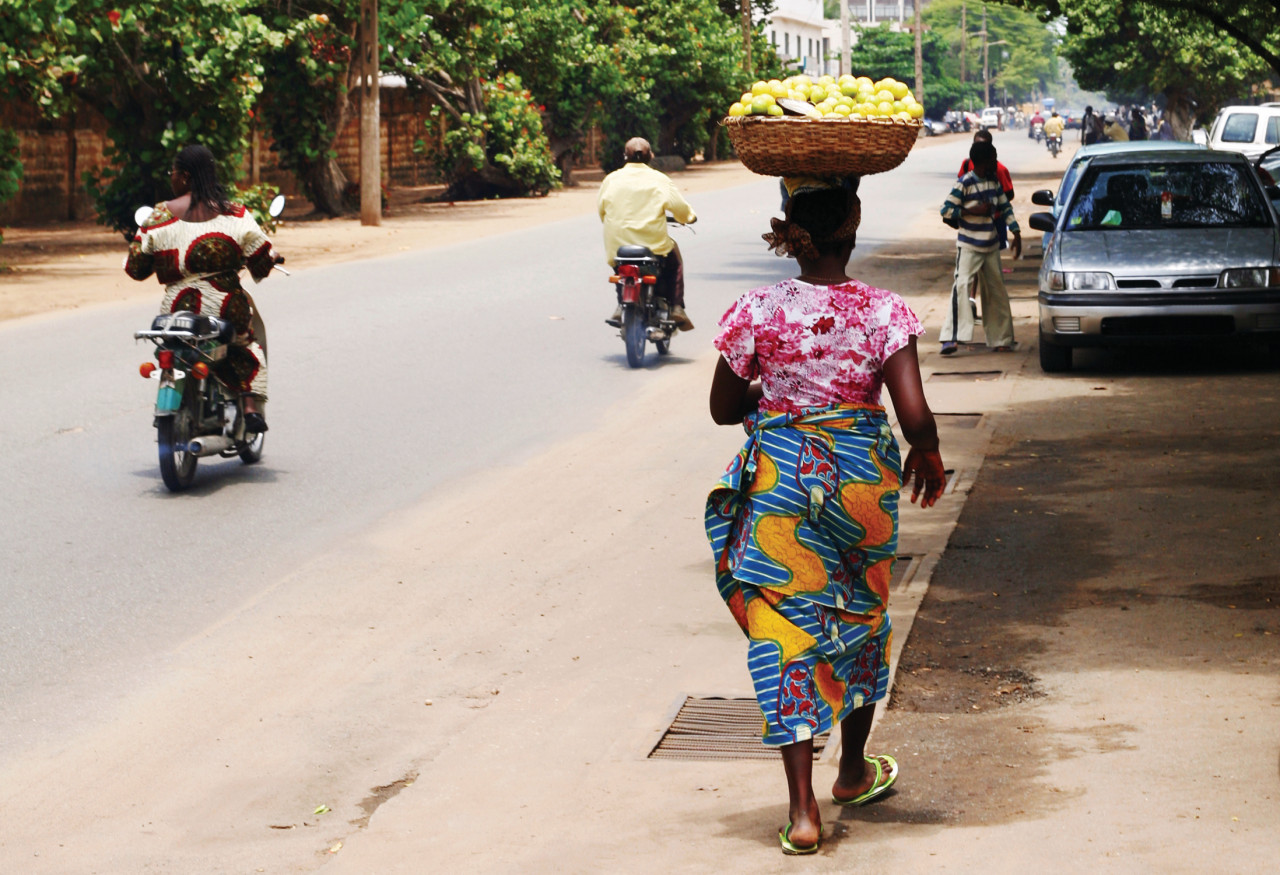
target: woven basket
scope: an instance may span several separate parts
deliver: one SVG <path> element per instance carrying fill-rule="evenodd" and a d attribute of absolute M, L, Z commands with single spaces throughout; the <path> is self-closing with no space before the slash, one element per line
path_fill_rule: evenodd
<path fill-rule="evenodd" d="M 901 164 L 917 140 L 922 125 L 921 121 L 881 118 L 865 120 L 740 116 L 725 118 L 723 122 L 739 158 L 746 167 L 757 174 L 772 176 L 836 176 L 873 174 L 888 171 Z"/>

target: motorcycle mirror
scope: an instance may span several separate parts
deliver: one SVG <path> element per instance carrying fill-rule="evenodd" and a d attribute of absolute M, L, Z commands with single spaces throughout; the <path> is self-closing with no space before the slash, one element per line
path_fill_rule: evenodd
<path fill-rule="evenodd" d="M 141 206 L 134 212 L 134 221 L 136 226 L 141 227 L 153 211 L 153 207 L 147 206 Z"/>
<path fill-rule="evenodd" d="M 285 196 L 279 193 L 271 202 L 268 209 L 268 214 L 274 218 L 279 216 L 283 211 L 285 203 Z"/>

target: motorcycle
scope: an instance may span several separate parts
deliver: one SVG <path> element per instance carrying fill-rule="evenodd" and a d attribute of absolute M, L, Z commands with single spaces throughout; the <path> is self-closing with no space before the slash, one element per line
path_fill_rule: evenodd
<path fill-rule="evenodd" d="M 662 262 L 649 248 L 637 245 L 622 245 L 616 252 L 615 272 L 608 280 L 614 284 L 622 312 L 620 333 L 625 345 L 628 365 L 634 369 L 642 366 L 647 342 L 652 342 L 660 355 L 669 355 L 671 339 L 679 329 L 671 314 L 668 300 L 656 293 Z M 681 224 L 668 217 L 668 224 Z"/>
<path fill-rule="evenodd" d="M 1043 140 L 1043 122 L 1036 122 L 1031 125 L 1031 130 L 1029 135 L 1038 143 Z"/>
<path fill-rule="evenodd" d="M 1061 148 L 1062 140 L 1060 135 L 1051 135 L 1046 138 L 1047 147 L 1053 157 L 1057 157 Z"/>
<path fill-rule="evenodd" d="M 148 340 L 156 345 L 155 362 L 144 362 L 138 370 L 142 377 L 159 381 L 154 414 L 160 469 L 164 484 L 173 493 L 185 489 L 193 483 L 199 458 L 212 456 L 239 457 L 246 465 L 260 461 L 266 435 L 247 430 L 241 394 L 218 378 L 215 367 L 227 357 L 236 332 L 230 321 L 185 311 L 157 315 L 148 330 L 134 332 L 135 340 Z M 253 304 L 253 331 L 264 352 L 268 349 L 265 327 Z M 283 212 L 284 196 L 275 197 L 268 210 L 273 217 Z M 135 213 L 135 222 L 141 227 L 152 210 L 144 206 Z M 288 271 L 276 264 L 274 268 L 288 275 Z"/>

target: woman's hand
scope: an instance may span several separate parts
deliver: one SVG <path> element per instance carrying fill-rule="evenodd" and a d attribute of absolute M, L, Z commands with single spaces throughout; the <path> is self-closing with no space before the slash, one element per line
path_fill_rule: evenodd
<path fill-rule="evenodd" d="M 914 478 L 914 484 L 910 501 L 915 504 L 923 489 L 924 496 L 919 503 L 922 508 L 932 507 L 941 496 L 946 484 L 946 476 L 942 460 L 937 450 L 919 450 L 912 448 L 909 452 L 903 466 L 902 483 L 903 488 Z"/>

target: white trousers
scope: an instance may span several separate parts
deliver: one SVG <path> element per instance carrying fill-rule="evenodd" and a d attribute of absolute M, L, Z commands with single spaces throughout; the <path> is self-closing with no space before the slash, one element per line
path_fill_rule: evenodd
<path fill-rule="evenodd" d="M 973 337 L 973 314 L 968 299 L 968 291 L 973 279 L 977 277 L 981 300 L 981 314 L 987 347 L 1012 346 L 1014 342 L 1013 324 L 1007 292 L 1003 280 L 999 249 L 986 252 L 958 245 L 952 288 L 940 335 L 941 342 L 971 342 Z"/>

